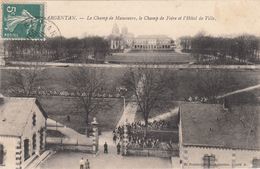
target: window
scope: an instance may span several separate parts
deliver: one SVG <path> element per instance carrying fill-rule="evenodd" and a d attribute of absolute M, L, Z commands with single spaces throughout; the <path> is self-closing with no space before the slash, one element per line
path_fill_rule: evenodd
<path fill-rule="evenodd" d="M 36 116 L 37 115 L 33 114 L 32 121 L 33 126 L 37 125 L 36 124 Z"/>
<path fill-rule="evenodd" d="M 33 134 L 32 139 L 32 144 L 33 150 L 32 154 L 35 154 L 36 146 L 36 134 Z"/>
<path fill-rule="evenodd" d="M 40 133 L 40 150 L 43 150 L 44 148 L 44 130 L 45 129 L 41 128 Z"/>
<path fill-rule="evenodd" d="M 253 159 L 252 164 L 252 168 L 260 168 L 260 159 Z"/>
<path fill-rule="evenodd" d="M 1 143 L 0 145 L 0 165 L 3 165 L 4 161 L 4 147 Z"/>
<path fill-rule="evenodd" d="M 216 164 L 215 163 L 216 160 L 214 155 L 205 155 L 203 158 L 203 165 L 204 169 L 209 169 L 214 168 Z"/>

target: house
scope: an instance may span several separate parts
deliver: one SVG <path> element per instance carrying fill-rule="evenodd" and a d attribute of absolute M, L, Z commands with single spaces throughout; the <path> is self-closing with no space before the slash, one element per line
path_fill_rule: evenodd
<path fill-rule="evenodd" d="M 259 164 L 260 160 L 260 106 L 245 105 L 241 106 L 234 106 L 227 108 L 219 104 L 186 103 L 180 105 L 179 113 L 180 117 L 179 130 L 179 157 L 173 157 L 172 161 L 174 168 L 201 168 L 205 169 L 212 168 L 218 169 L 227 168 L 260 168 Z"/>
<path fill-rule="evenodd" d="M 47 116 L 37 100 L 34 98 L 25 98 L 7 97 L 3 97 L 1 94 L 0 99 L 0 168 L 7 169 L 22 169 L 26 167 L 26 165 L 35 159 L 42 154 L 45 149 L 45 142 L 46 120 Z"/>

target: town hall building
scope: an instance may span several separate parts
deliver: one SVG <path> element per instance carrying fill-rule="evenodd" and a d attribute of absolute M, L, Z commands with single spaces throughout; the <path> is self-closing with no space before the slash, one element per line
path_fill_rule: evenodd
<path fill-rule="evenodd" d="M 174 50 L 175 45 L 173 39 L 165 35 L 140 35 L 136 37 L 135 38 L 134 34 L 128 32 L 128 28 L 126 27 L 122 27 L 121 32 L 117 24 L 115 24 L 114 23 L 111 34 L 106 38 L 109 40 L 110 45 L 110 49 L 115 52 L 121 52 L 126 50 L 137 51 L 170 51 Z"/>

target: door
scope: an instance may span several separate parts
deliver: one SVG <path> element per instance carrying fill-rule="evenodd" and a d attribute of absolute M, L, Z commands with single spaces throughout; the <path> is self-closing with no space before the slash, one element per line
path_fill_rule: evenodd
<path fill-rule="evenodd" d="M 28 159 L 30 157 L 29 150 L 29 139 L 25 139 L 24 142 L 24 161 Z"/>

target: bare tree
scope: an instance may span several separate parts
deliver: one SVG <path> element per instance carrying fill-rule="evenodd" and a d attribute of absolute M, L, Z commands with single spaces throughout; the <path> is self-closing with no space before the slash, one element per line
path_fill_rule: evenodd
<path fill-rule="evenodd" d="M 134 97 L 135 98 L 141 112 L 142 112 L 143 118 L 145 122 L 145 126 L 147 126 L 148 122 L 149 115 L 152 109 L 160 102 L 160 98 L 162 97 L 165 90 L 166 83 L 165 74 L 163 70 L 145 67 L 146 68 L 129 69 L 129 70 L 124 77 L 124 78 L 123 82 L 126 87 L 128 92 L 131 92 Z"/>
<path fill-rule="evenodd" d="M 8 88 L 10 93 L 7 94 L 9 94 L 17 96 L 22 96 L 27 97 L 38 94 L 36 93 L 37 90 L 41 85 L 43 81 L 47 78 L 45 73 L 44 68 L 40 62 L 35 62 L 37 63 L 31 63 L 30 65 L 26 65 L 25 67 L 20 66 L 15 69 L 9 71 L 10 78 L 9 79 L 8 84 Z"/>
<path fill-rule="evenodd" d="M 98 110 L 104 106 L 103 98 L 96 99 L 97 95 L 104 92 L 104 88 L 105 84 L 103 72 L 102 70 L 94 68 L 93 68 L 80 67 L 73 70 L 69 74 L 67 78 L 70 90 L 74 92 L 77 98 L 78 97 L 79 98 L 78 107 L 83 107 L 85 116 L 86 128 L 86 134 L 88 133 L 89 115 L 93 113 L 96 113 L 97 111 Z"/>
<path fill-rule="evenodd" d="M 229 92 L 236 89 L 236 88 L 239 84 L 239 83 L 234 76 L 230 72 L 223 70 L 213 70 L 211 71 L 205 71 L 197 72 L 196 80 L 194 80 L 193 86 L 195 89 L 201 96 L 209 98 L 210 100 L 214 102 L 216 97 L 226 92 Z"/>

